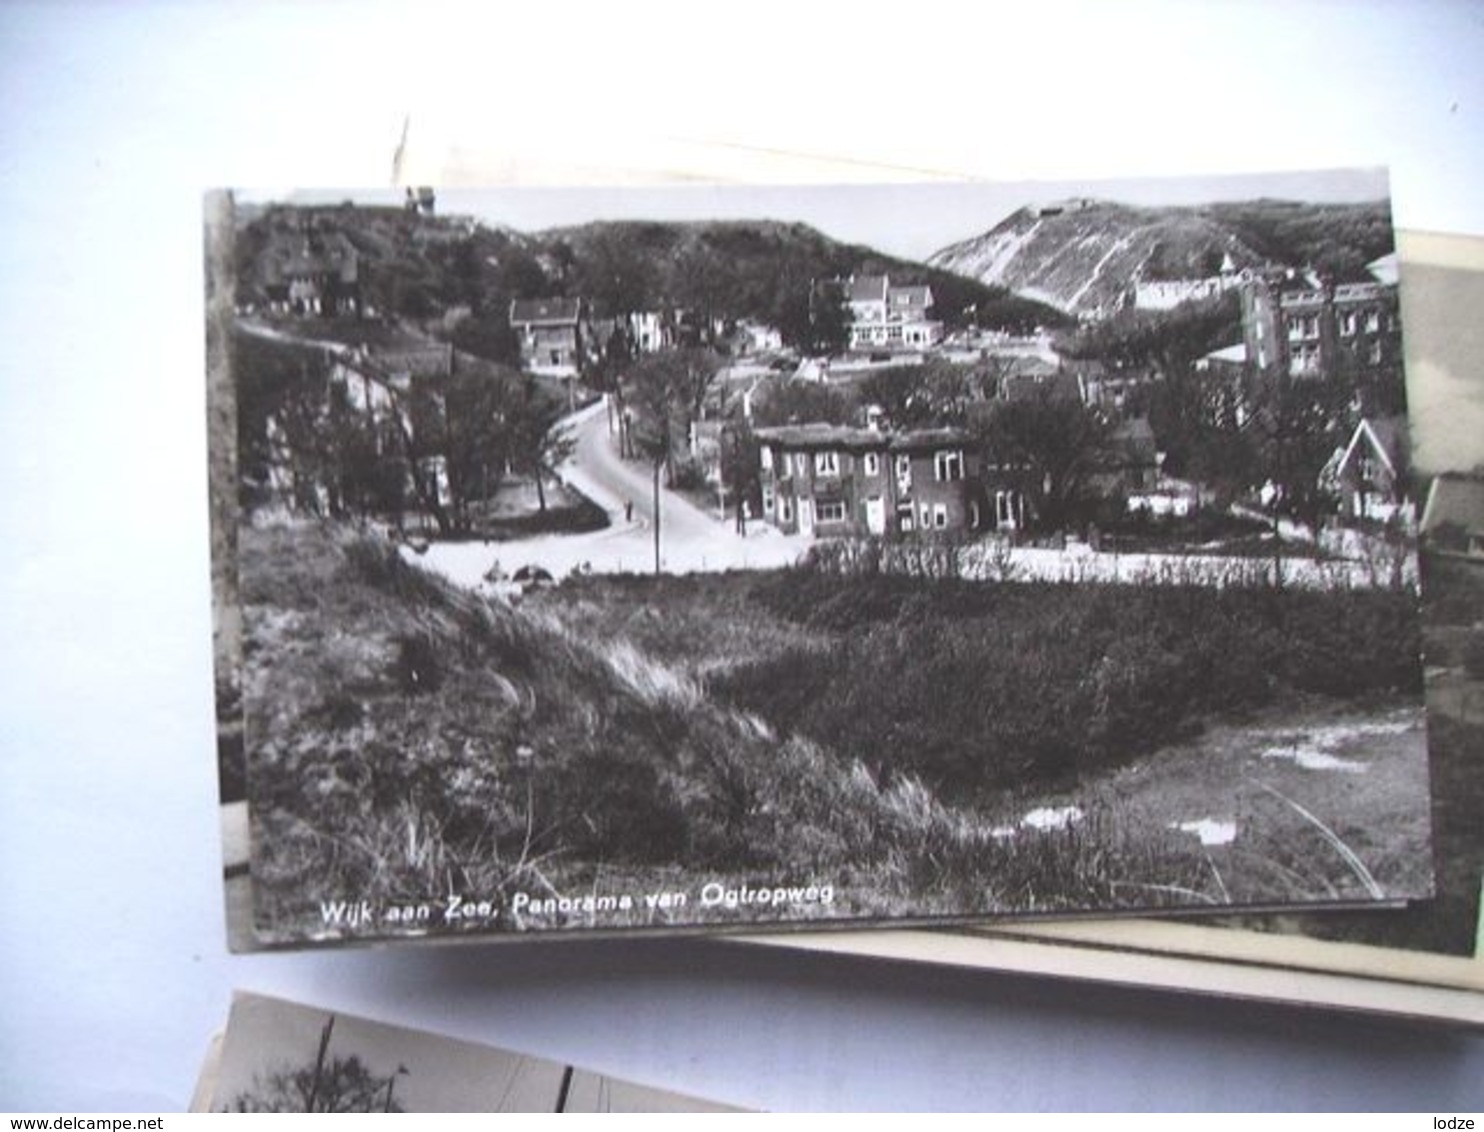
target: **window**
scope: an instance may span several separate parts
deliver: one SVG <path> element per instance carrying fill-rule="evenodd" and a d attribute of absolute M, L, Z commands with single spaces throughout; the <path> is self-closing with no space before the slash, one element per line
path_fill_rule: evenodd
<path fill-rule="evenodd" d="M 1302 375 L 1316 373 L 1319 369 L 1319 352 L 1314 347 L 1302 347 L 1293 351 L 1290 360 L 1289 373 L 1295 375 Z"/>
<path fill-rule="evenodd" d="M 772 450 L 769 446 L 765 445 L 760 448 L 760 465 L 765 470 L 771 470 L 773 466 Z"/>
<path fill-rule="evenodd" d="M 915 528 L 913 508 L 910 503 L 898 505 L 897 515 L 899 530 L 903 533 L 911 533 Z"/>
<path fill-rule="evenodd" d="M 910 481 L 911 473 L 911 459 L 909 455 L 903 454 L 899 454 L 895 460 L 895 466 L 896 474 L 899 479 Z"/>
<path fill-rule="evenodd" d="M 934 463 L 936 479 L 940 482 L 961 480 L 964 475 L 964 466 L 963 455 L 960 450 L 944 450 L 936 453 Z"/>
<path fill-rule="evenodd" d="M 932 514 L 930 505 L 927 503 L 920 504 L 920 520 L 921 526 L 925 529 L 930 526 Z"/>
<path fill-rule="evenodd" d="M 1017 491 L 998 491 L 996 495 L 996 525 L 1002 529 L 1019 529 L 1023 524 L 1023 500 Z"/>
<path fill-rule="evenodd" d="M 1380 340 L 1370 342 L 1368 358 L 1371 365 L 1379 365 L 1382 360 L 1382 348 Z"/>
<path fill-rule="evenodd" d="M 1365 329 L 1367 333 L 1377 333 L 1380 328 L 1380 315 L 1378 311 L 1374 310 L 1368 310 L 1365 314 Z"/>
<path fill-rule="evenodd" d="M 938 529 L 943 529 L 947 527 L 948 523 L 948 516 L 946 504 L 938 503 L 933 505 L 933 526 Z"/>
<path fill-rule="evenodd" d="M 1345 337 L 1350 337 L 1356 334 L 1358 326 L 1358 322 L 1356 313 L 1352 311 L 1342 313 L 1340 321 L 1340 334 Z"/>
<path fill-rule="evenodd" d="M 838 453 L 831 451 L 823 451 L 815 454 L 814 459 L 816 475 L 839 476 L 839 458 Z"/>
<path fill-rule="evenodd" d="M 795 456 L 795 465 L 796 471 L 799 476 L 803 476 L 807 474 L 808 470 L 808 456 L 804 453 L 797 453 Z"/>
<path fill-rule="evenodd" d="M 874 476 L 879 475 L 880 469 L 880 462 L 878 453 L 866 453 L 863 457 L 863 471 L 866 476 Z"/>
<path fill-rule="evenodd" d="M 844 501 L 816 501 L 816 520 L 821 523 L 830 522 L 843 522 L 846 517 L 846 506 Z"/>
<path fill-rule="evenodd" d="M 765 514 L 770 514 L 773 512 L 775 501 L 774 489 L 770 484 L 764 484 L 761 489 L 761 496 L 762 506 Z"/>
<path fill-rule="evenodd" d="M 1318 319 L 1316 315 L 1296 315 L 1290 317 L 1288 321 L 1288 337 L 1289 342 L 1310 341 L 1318 338 Z"/>
<path fill-rule="evenodd" d="M 781 495 L 778 500 L 778 510 L 779 522 L 786 524 L 791 523 L 793 518 L 792 499 L 787 495 Z"/>

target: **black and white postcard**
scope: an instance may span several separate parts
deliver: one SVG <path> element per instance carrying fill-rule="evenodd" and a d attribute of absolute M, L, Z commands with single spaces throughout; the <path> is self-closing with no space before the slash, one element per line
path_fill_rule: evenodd
<path fill-rule="evenodd" d="M 777 935 L 768 942 L 908 960 L 994 967 L 1268 999 L 1484 1026 L 1484 924 L 1480 900 L 1484 877 L 1484 828 L 1477 819 L 1484 786 L 1484 631 L 1484 345 L 1477 314 L 1484 302 L 1484 239 L 1403 231 L 1400 243 L 1413 473 L 1424 486 L 1419 516 L 1423 635 L 1436 876 L 1433 898 L 1409 903 L 1407 908 L 1205 919 L 1198 923 L 1136 918 L 955 928 L 950 932 L 834 933 L 828 936 Z"/>
<path fill-rule="evenodd" d="M 1433 874 L 1414 536 L 1420 495 L 1410 466 L 1395 248 L 1385 173 L 1370 171 L 1095 184 L 231 194 L 208 204 L 208 323 L 223 795 L 245 848 L 233 902 L 260 945 L 431 935 L 962 920 L 993 915 L 1393 903 L 1430 894 Z"/>
<path fill-rule="evenodd" d="M 586 1112 L 705 1112 L 738 1111 L 721 1104 L 635 1083 L 551 1060 L 255 994 L 235 995 L 228 1024 L 202 1075 L 191 1111 L 243 1113 Z"/>

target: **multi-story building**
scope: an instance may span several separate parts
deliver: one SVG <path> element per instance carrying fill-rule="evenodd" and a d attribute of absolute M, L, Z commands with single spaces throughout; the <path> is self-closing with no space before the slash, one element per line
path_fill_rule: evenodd
<path fill-rule="evenodd" d="M 888 275 L 850 276 L 843 286 L 850 317 L 850 348 L 855 349 L 920 349 L 936 344 L 943 337 L 942 324 L 926 317 L 933 304 L 932 290 L 926 285 L 892 285 Z"/>
<path fill-rule="evenodd" d="M 955 428 L 892 432 L 819 423 L 758 429 L 762 505 L 765 518 L 785 532 L 824 536 L 901 535 L 919 531 L 961 531 L 979 529 L 985 520 L 977 457 L 966 433 Z"/>
<path fill-rule="evenodd" d="M 341 316 L 358 314 L 360 309 L 359 264 L 357 250 L 344 235 L 335 231 L 318 231 L 307 228 L 297 231 L 274 231 L 258 261 L 258 281 L 270 309 L 276 313 L 306 316 Z"/>
<path fill-rule="evenodd" d="M 535 373 L 568 377 L 576 376 L 581 365 L 583 345 L 582 318 L 582 299 L 558 297 L 512 301 L 509 316 L 510 326 L 519 338 L 523 368 Z"/>
<path fill-rule="evenodd" d="M 1380 281 L 1336 283 L 1310 276 L 1253 273 L 1247 277 L 1240 289 L 1243 333 L 1247 362 L 1261 375 L 1300 378 L 1377 369 L 1398 364 L 1400 357 L 1397 286 Z"/>

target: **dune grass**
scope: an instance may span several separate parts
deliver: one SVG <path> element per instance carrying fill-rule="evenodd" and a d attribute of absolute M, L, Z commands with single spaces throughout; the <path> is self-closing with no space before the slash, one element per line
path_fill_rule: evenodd
<path fill-rule="evenodd" d="M 267 939 L 392 934 L 400 931 L 520 929 L 860 916 L 921 916 L 1189 905 L 1259 898 L 1185 836 L 1143 820 L 1125 799 L 1103 798 L 1063 829 L 1005 831 L 1020 801 L 995 786 L 1053 778 L 1077 767 L 1051 744 L 1076 739 L 1036 715 L 1001 733 L 1023 744 L 1008 762 L 985 759 L 977 782 L 932 760 L 963 761 L 934 737 L 966 720 L 943 696 L 984 704 L 1007 692 L 995 676 L 965 685 L 946 674 L 998 648 L 1044 688 L 1081 687 L 1096 668 L 1031 656 L 1033 635 L 1008 623 L 1040 591 L 948 590 L 828 592 L 771 574 L 687 580 L 581 579 L 515 607 L 485 601 L 421 572 L 389 545 L 345 529 L 296 524 L 244 531 L 241 550 L 246 652 L 243 677 L 258 923 Z M 863 729 L 887 711 L 905 706 L 873 683 L 879 672 L 851 648 L 886 650 L 894 641 L 899 655 L 937 658 L 921 675 L 940 686 L 876 742 Z M 780 909 L 700 907 L 693 897 L 703 885 L 830 885 L 834 901 Z M 379 913 L 370 923 L 325 922 L 324 904 L 367 900 Z M 806 715 L 800 687 L 836 704 L 828 729 Z M 624 892 L 633 906 L 597 913 L 573 900 Z M 1328 898 L 1333 883 L 1284 875 L 1279 886 Z M 647 907 L 640 897 L 665 890 L 691 894 L 684 908 Z M 983 648 L 950 624 L 995 618 Z M 488 910 L 473 920 L 443 918 L 452 896 Z M 821 664 L 833 680 L 859 679 L 856 693 L 818 692 Z M 1078 610 L 1053 612 L 1058 637 L 1072 642 Z M 388 922 L 388 910 L 429 908 L 424 919 Z M 564 900 L 563 910 L 529 911 L 544 898 Z"/>

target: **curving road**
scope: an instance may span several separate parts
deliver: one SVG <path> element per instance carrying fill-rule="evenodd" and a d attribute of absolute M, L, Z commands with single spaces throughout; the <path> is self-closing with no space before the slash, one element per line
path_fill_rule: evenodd
<path fill-rule="evenodd" d="M 573 455 L 558 471 L 559 478 L 606 509 L 611 527 L 587 534 L 551 535 L 499 543 L 434 543 L 418 562 L 465 586 L 480 587 L 495 562 L 506 575 L 524 565 L 538 565 L 559 577 L 580 569 L 598 573 L 641 573 L 654 571 L 652 468 L 646 462 L 621 459 L 615 434 L 610 433 L 607 403 L 600 401 L 565 418 L 576 442 Z M 737 534 L 734 526 L 662 487 L 660 504 L 661 566 L 664 572 L 681 573 L 779 567 L 796 561 L 813 541 L 805 537 L 787 536 L 760 520 L 751 521 L 746 537 Z M 632 504 L 632 518 L 626 518 L 626 504 Z"/>

